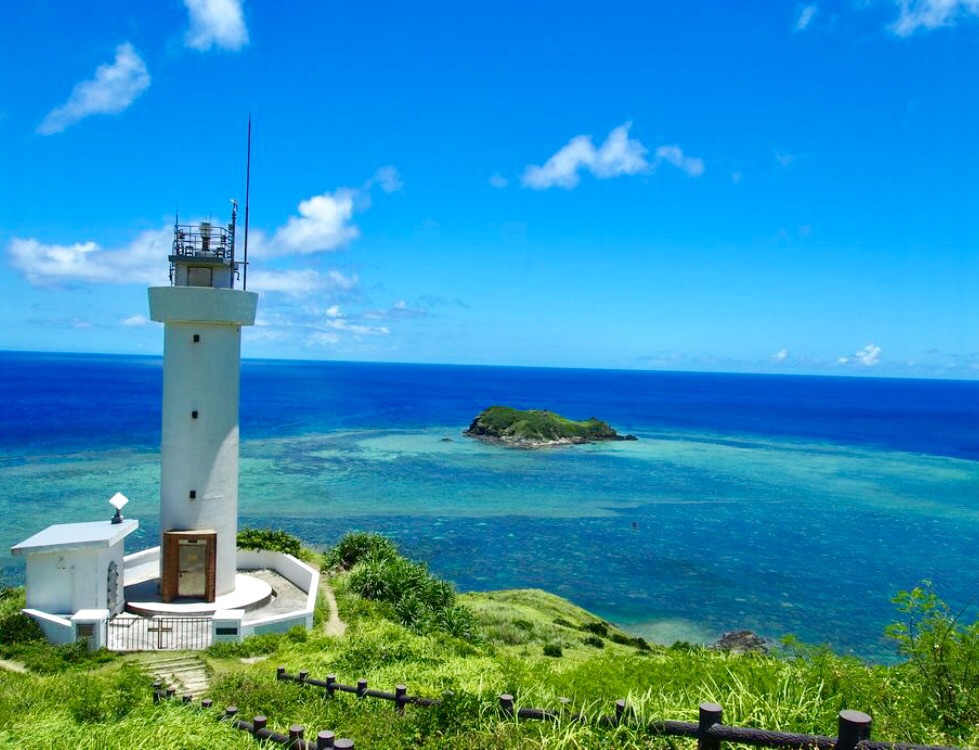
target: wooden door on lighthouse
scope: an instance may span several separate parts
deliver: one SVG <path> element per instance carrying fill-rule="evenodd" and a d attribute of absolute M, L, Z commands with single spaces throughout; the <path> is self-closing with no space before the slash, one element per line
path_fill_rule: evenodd
<path fill-rule="evenodd" d="M 212 602 L 215 598 L 216 556 L 216 532 L 200 530 L 164 532 L 163 538 L 163 576 L 161 597 L 165 603 L 176 599 L 196 599 Z"/>

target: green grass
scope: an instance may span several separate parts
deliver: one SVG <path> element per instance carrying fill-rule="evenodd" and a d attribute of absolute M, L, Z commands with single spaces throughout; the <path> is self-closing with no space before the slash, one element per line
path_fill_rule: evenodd
<path fill-rule="evenodd" d="M 786 731 L 835 735 L 838 711 L 848 707 L 867 711 L 874 717 L 874 739 L 976 747 L 979 731 L 974 722 L 954 723 L 939 707 L 914 653 L 908 663 L 890 667 L 870 665 L 820 649 L 791 644 L 779 655 L 732 655 L 698 647 L 642 647 L 626 633 L 562 599 L 542 591 L 519 590 L 436 598 L 434 607 L 463 607 L 471 615 L 475 636 L 461 637 L 438 625 L 437 617 L 420 625 L 404 625 L 390 600 L 362 597 L 356 574 L 358 567 L 385 557 L 401 566 L 404 561 L 376 538 L 360 538 L 343 548 L 358 554 L 327 553 L 336 573 L 332 579 L 342 618 L 350 625 L 344 638 L 330 637 L 321 630 L 255 638 L 236 646 L 216 646 L 203 654 L 214 676 L 211 695 L 217 707 L 235 704 L 243 718 L 266 714 L 271 728 L 285 732 L 291 723 L 304 724 L 310 735 L 327 728 L 365 748 L 614 748 L 693 747 L 687 740 L 648 739 L 638 727 L 651 719 L 696 720 L 698 704 L 707 699 L 723 705 L 725 723 Z M 149 677 L 127 656 L 106 663 L 86 662 L 58 674 L 17 674 L 0 671 L 0 747 L 132 748 L 258 748 L 251 738 L 179 703 L 153 705 Z M 334 672 L 347 685 L 365 677 L 372 687 L 393 691 L 395 684 L 407 683 L 410 694 L 444 699 L 444 705 L 430 710 L 408 705 L 404 716 L 396 716 L 391 703 L 341 694 L 330 699 L 323 690 L 275 681 L 278 664 L 294 674 L 303 668 L 318 679 Z M 593 716 L 612 712 L 615 699 L 626 698 L 637 723 L 620 728 L 501 719 L 496 699 L 503 691 L 514 695 L 518 705 L 557 709 L 566 697 L 571 710 Z M 264 662 L 244 663 L 242 658 L 266 654 Z M 918 621 L 913 630 L 919 634 L 929 621 Z M 585 639 L 597 639 L 604 647 L 588 645 Z"/>

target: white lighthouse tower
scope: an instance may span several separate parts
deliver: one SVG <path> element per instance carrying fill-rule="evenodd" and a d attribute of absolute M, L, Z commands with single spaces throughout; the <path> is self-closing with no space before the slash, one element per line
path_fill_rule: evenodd
<path fill-rule="evenodd" d="M 161 547 L 160 596 L 165 603 L 179 598 L 210 602 L 235 590 L 239 443 L 239 384 L 241 327 L 254 324 L 258 294 L 234 287 L 238 269 L 234 249 L 237 205 L 226 228 L 205 222 L 195 225 L 175 224 L 172 252 L 169 257 L 171 286 L 149 288 L 150 318 L 165 324 L 162 423 L 160 514 Z"/>

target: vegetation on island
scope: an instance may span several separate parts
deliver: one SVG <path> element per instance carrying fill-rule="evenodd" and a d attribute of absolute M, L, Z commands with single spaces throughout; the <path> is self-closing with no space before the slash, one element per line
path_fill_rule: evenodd
<path fill-rule="evenodd" d="M 636 440 L 634 435 L 620 436 L 609 424 L 594 417 L 580 421 L 573 421 L 550 411 L 537 409 L 521 410 L 505 406 L 491 406 L 480 413 L 463 434 L 467 436 L 519 447 L 539 447 L 551 445 L 572 443 L 576 444 L 603 441 Z"/>
<path fill-rule="evenodd" d="M 735 654 L 692 644 L 650 645 L 556 596 L 535 590 L 459 594 L 425 567 L 405 559 L 390 541 L 375 534 L 354 534 L 322 555 L 305 549 L 308 559 L 319 559 L 348 628 L 343 636 L 328 635 L 319 613 L 315 630 L 251 637 L 241 644 L 217 644 L 202 654 L 212 677 L 209 696 L 217 707 L 236 705 L 240 717 L 267 716 L 269 727 L 283 733 L 293 723 L 351 738 L 362 748 L 563 748 L 614 747 L 619 749 L 694 747 L 692 740 L 649 739 L 640 727 L 653 718 L 696 721 L 699 702 L 714 701 L 723 706 L 725 724 L 835 736 L 840 709 L 866 710 L 874 718 L 873 739 L 975 747 L 979 742 L 979 623 L 968 625 L 926 585 L 896 597 L 900 620 L 888 631 L 907 660 L 894 666 L 874 665 L 788 640 L 776 654 Z M 19 620 L 22 593 L 8 587 L 0 597 L 4 659 L 37 654 L 27 672 L 10 671 L 11 662 L 0 664 L 0 747 L 71 747 L 77 750 L 152 747 L 163 750 L 257 748 L 255 740 L 204 711 L 173 701 L 153 704 L 150 678 L 137 655 L 96 654 L 73 660 L 49 656 L 71 651 L 46 645 Z M 389 691 L 398 683 L 408 684 L 409 694 L 443 699 L 440 707 L 407 706 L 402 717 L 387 703 L 275 681 L 275 668 L 281 665 L 292 675 L 304 670 L 317 679 L 333 673 L 346 685 L 365 677 L 370 686 Z M 609 713 L 615 700 L 624 697 L 634 714 L 619 727 L 591 723 L 522 721 L 502 717 L 496 709 L 499 694 L 512 693 L 517 705 L 559 709 L 566 697 L 570 710 L 592 716 Z"/>

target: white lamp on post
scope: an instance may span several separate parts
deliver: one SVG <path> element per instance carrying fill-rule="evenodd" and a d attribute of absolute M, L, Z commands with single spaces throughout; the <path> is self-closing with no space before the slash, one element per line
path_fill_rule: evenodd
<path fill-rule="evenodd" d="M 121 493 L 117 492 L 109 499 L 109 503 L 115 508 L 115 514 L 111 520 L 112 525 L 122 523 L 123 517 L 121 513 L 122 509 L 129 501 L 127 497 Z"/>

